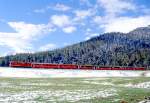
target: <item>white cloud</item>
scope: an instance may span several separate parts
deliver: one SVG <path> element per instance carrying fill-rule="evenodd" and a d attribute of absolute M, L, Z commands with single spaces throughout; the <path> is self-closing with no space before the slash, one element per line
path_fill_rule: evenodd
<path fill-rule="evenodd" d="M 20 33 L 4 33 L 0 32 L 0 45 L 3 46 L 9 47 L 11 49 L 15 52 L 19 53 L 24 52 L 26 51 L 27 53 L 29 49 L 30 51 L 32 49 L 32 45 L 26 40 L 23 39 L 21 35 L 18 34 Z"/>
<path fill-rule="evenodd" d="M 105 10 L 105 11 L 107 14 L 108 15 L 114 16 L 115 15 L 126 12 L 126 10 L 130 10 L 135 11 L 137 7 L 136 8 L 136 4 L 135 6 L 132 2 L 129 1 L 131 0 L 97 0 L 99 5 L 101 6 L 99 7 L 103 7 Z"/>
<path fill-rule="evenodd" d="M 76 27 L 72 26 L 67 27 L 63 28 L 63 31 L 66 33 L 71 33 L 75 31 L 76 31 Z"/>
<path fill-rule="evenodd" d="M 71 9 L 72 8 L 68 6 L 63 4 L 58 3 L 54 6 L 50 5 L 44 7 L 40 9 L 36 9 L 32 11 L 36 13 L 44 13 L 51 9 L 58 11 L 63 11 L 63 12 L 67 11 Z"/>
<path fill-rule="evenodd" d="M 40 51 L 52 50 L 57 48 L 57 45 L 55 44 L 50 43 L 48 44 L 47 44 L 39 48 Z"/>
<path fill-rule="evenodd" d="M 71 9 L 69 6 L 62 4 L 58 4 L 60 3 L 56 4 L 54 8 L 53 7 L 54 10 L 63 11 L 67 11 Z"/>
<path fill-rule="evenodd" d="M 33 39 L 32 37 L 36 36 L 37 38 L 38 35 L 42 35 L 42 33 L 45 33 L 53 30 L 49 27 L 51 25 L 40 24 L 34 25 L 36 24 L 28 24 L 24 22 L 8 22 L 8 25 L 14 29 L 17 33 L 19 33 L 20 36 L 24 39 L 28 39 L 32 38 Z"/>
<path fill-rule="evenodd" d="M 116 18 L 111 21 L 107 22 L 109 23 L 104 24 L 104 28 L 105 32 L 122 32 L 126 33 L 138 27 L 142 27 L 146 26 L 150 24 L 150 20 L 149 22 L 150 18 L 150 14 L 149 16 L 145 16 L 133 17 L 122 17 Z"/>
<path fill-rule="evenodd" d="M 74 11 L 74 12 L 76 16 L 75 20 L 79 20 L 84 19 L 89 16 L 93 15 L 95 13 L 91 10 L 93 9 L 89 9 L 87 10 L 78 10 Z"/>
<path fill-rule="evenodd" d="M 53 29 L 50 24 L 44 25 L 46 24 L 30 24 L 23 22 L 8 22 L 8 24 L 11 28 L 15 30 L 17 32 L 9 32 L 11 33 L 4 32 L 0 32 L 0 45 L 3 46 L 9 47 L 11 50 L 17 53 L 25 52 L 29 52 L 33 50 L 33 45 L 30 43 L 40 36 L 48 32 L 54 31 L 53 30 Z"/>
<path fill-rule="evenodd" d="M 74 23 L 69 16 L 65 15 L 53 15 L 51 18 L 51 23 L 56 26 L 60 28 L 60 30 L 61 28 L 63 32 L 67 33 L 71 33 L 75 31 L 76 31 L 76 26 L 75 28 Z"/>
<path fill-rule="evenodd" d="M 94 18 L 93 21 L 96 23 L 94 24 L 98 24 L 100 28 L 101 28 L 105 31 L 103 32 L 122 32 L 126 33 L 129 32 L 138 27 L 141 27 L 146 26 L 150 24 L 150 15 L 143 15 L 145 16 L 131 17 L 116 17 L 112 18 L 104 17 L 99 16 Z"/>
<path fill-rule="evenodd" d="M 63 27 L 71 24 L 71 20 L 70 20 L 69 16 L 65 15 L 53 15 L 51 18 L 51 22 L 55 25 L 59 27 Z"/>
<path fill-rule="evenodd" d="M 104 16 L 100 15 L 95 16 L 93 19 L 94 24 L 98 24 L 100 28 L 104 30 L 104 32 L 122 32 L 126 33 L 138 27 L 145 26 L 149 25 L 150 24 L 149 19 L 150 21 L 150 16 L 149 14 L 145 15 L 140 15 L 135 17 L 129 16 L 123 16 L 122 14 L 127 12 L 132 11 L 132 13 L 136 13 L 141 11 L 142 13 L 143 11 L 143 9 L 139 9 L 142 7 L 139 5 L 138 6 L 131 2 L 131 0 L 97 0 L 99 7 L 105 8 L 104 9 Z M 144 6 L 144 10 L 146 9 Z"/>

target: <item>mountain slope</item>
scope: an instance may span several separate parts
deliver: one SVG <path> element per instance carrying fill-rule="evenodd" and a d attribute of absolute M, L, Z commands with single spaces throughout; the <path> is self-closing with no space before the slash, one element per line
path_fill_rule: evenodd
<path fill-rule="evenodd" d="M 38 52 L 40 53 L 30 54 L 17 54 L 13 56 L 8 56 L 1 58 L 0 59 L 0 66 L 8 66 L 10 60 L 15 60 L 31 62 L 38 62 L 55 63 L 76 64 L 83 64 L 105 66 L 142 66 L 146 67 L 150 66 L 150 27 L 148 26 L 149 27 L 144 27 L 138 28 L 126 34 L 124 33 L 115 32 L 102 34 L 87 41 L 81 42 L 61 49 L 57 49 L 52 51 Z"/>

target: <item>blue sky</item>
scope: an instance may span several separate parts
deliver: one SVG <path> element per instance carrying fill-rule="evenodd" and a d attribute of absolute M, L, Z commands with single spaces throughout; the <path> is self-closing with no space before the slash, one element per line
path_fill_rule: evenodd
<path fill-rule="evenodd" d="M 105 32 L 122 32 L 126 33 L 138 27 L 150 25 L 150 0 L 0 0 L 0 56 L 18 53 L 43 51 L 48 50 L 52 50 L 56 48 L 60 48 L 82 41 L 87 40 L 94 36 L 97 36 Z"/>

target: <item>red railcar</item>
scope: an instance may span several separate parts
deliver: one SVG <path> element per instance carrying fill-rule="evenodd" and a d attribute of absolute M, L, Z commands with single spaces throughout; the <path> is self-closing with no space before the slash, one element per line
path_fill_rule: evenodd
<path fill-rule="evenodd" d="M 143 67 L 97 67 L 96 70 L 145 70 L 145 68 Z"/>
<path fill-rule="evenodd" d="M 44 63 L 32 63 L 31 67 L 34 68 L 41 68 L 54 69 L 58 69 L 59 67 L 59 65 L 58 64 L 54 64 Z"/>
<path fill-rule="evenodd" d="M 54 69 L 78 69 L 78 66 L 77 65 L 69 64 L 56 64 L 42 63 L 32 63 L 32 68 L 41 68 Z"/>
<path fill-rule="evenodd" d="M 20 67 L 31 68 L 31 63 L 29 62 L 22 62 L 18 61 L 20 62 L 16 61 L 11 61 L 9 65 L 11 67 Z"/>

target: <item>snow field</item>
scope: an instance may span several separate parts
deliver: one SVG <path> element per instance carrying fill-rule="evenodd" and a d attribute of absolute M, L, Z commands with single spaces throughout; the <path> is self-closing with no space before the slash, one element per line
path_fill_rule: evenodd
<path fill-rule="evenodd" d="M 144 76 L 146 77 L 150 77 L 150 71 L 121 71 L 113 70 L 115 71 L 109 70 L 68 70 L 58 69 L 60 70 L 52 69 L 37 69 L 21 68 L 13 68 L 7 67 L 9 68 L 4 68 L 0 67 L 0 77 L 17 77 L 34 78 L 45 78 L 50 77 L 55 78 L 68 77 L 66 78 L 77 77 L 140 77 Z"/>
<path fill-rule="evenodd" d="M 122 95 L 121 96 L 119 95 L 125 92 L 127 93 L 124 95 L 126 99 L 129 98 L 129 100 L 133 100 L 130 98 L 134 98 L 134 97 L 139 95 L 140 97 L 143 96 L 144 97 L 149 95 L 146 93 L 150 93 L 147 89 L 149 89 L 150 80 L 147 77 L 143 78 L 120 78 L 116 77 L 118 78 L 0 78 L 0 103 L 42 103 L 46 102 L 55 103 L 61 102 L 62 103 L 70 102 L 75 103 L 98 103 L 96 102 L 103 100 L 102 103 L 107 103 L 107 101 L 114 103 L 117 103 L 123 100 L 125 100 Z M 133 94 L 134 88 L 137 92 L 137 95 Z M 142 90 L 144 94 L 142 95 L 141 94 L 141 90 Z M 140 99 L 139 102 L 144 100 L 145 99 Z M 133 88 L 133 91 L 130 89 Z M 138 93 L 138 89 L 140 90 Z M 127 92 L 128 90 L 129 94 Z"/>
<path fill-rule="evenodd" d="M 42 100 L 46 100 L 50 102 L 53 102 L 57 100 L 58 102 L 65 101 L 74 102 L 84 99 L 101 98 L 108 98 L 106 97 L 117 95 L 116 90 L 114 89 L 110 89 L 106 90 L 101 90 L 97 91 L 93 90 L 73 90 L 75 91 L 69 90 L 65 90 L 49 91 L 35 91 L 29 92 L 31 91 L 27 91 L 20 93 L 0 93 L 0 102 L 2 102 L 9 103 L 9 102 L 13 103 L 17 103 L 22 101 L 24 103 L 23 101 L 34 103 L 33 101 L 37 99 L 40 100 L 40 99 Z"/>

